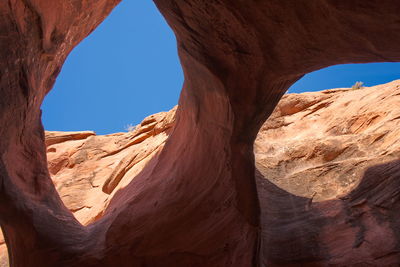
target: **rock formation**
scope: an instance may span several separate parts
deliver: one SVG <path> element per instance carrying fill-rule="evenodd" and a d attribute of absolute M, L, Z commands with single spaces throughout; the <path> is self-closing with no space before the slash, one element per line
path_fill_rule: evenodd
<path fill-rule="evenodd" d="M 254 266 L 266 262 L 282 264 L 281 239 L 262 238 L 275 229 L 289 231 L 296 226 L 282 224 L 290 214 L 277 218 L 263 214 L 257 196 L 253 144 L 259 130 L 289 86 L 307 73 L 333 64 L 400 61 L 399 1 L 319 0 L 284 1 L 280 0 L 250 1 L 200 1 L 154 0 L 177 36 L 179 52 L 185 78 L 174 125 L 163 147 L 129 183 L 114 193 L 101 217 L 84 227 L 65 206 L 56 190 L 47 167 L 45 136 L 40 117 L 40 106 L 46 94 L 50 91 L 68 53 L 103 20 L 119 0 L 8 0 L 0 2 L 0 73 L 0 222 L 10 253 L 11 266 Z M 353 225 L 347 234 L 357 233 L 355 247 L 363 248 L 366 239 L 364 226 L 357 224 L 357 218 L 370 214 L 363 225 L 389 225 L 393 231 L 389 243 L 397 248 L 398 232 L 394 215 L 398 200 L 392 197 L 389 209 L 378 214 L 366 199 L 366 194 L 384 207 L 388 207 L 386 199 L 380 197 L 382 190 L 396 190 L 395 178 L 375 186 L 374 177 L 395 177 L 398 163 L 392 162 L 369 169 L 359 190 L 343 202 L 320 202 L 329 204 L 313 205 L 310 213 L 300 211 L 298 216 L 311 216 L 317 230 L 300 227 L 294 236 L 308 244 L 318 238 L 327 224 L 326 216 L 332 216 L 339 229 L 343 230 L 340 214 L 352 212 L 354 206 L 359 206 L 346 223 Z M 300 262 L 307 264 L 326 262 L 343 248 L 311 245 L 298 248 L 308 252 L 307 257 L 297 251 L 288 250 L 287 263 Z M 121 172 L 135 160 L 127 156 L 126 160 L 102 187 L 102 191 L 109 194 L 123 181 Z M 365 256 L 366 261 L 389 261 L 397 255 L 394 249 L 389 255 Z M 275 191 L 269 197 L 285 208 L 284 198 Z M 336 236 L 324 234 L 323 239 L 336 241 Z M 66 162 L 58 162 L 52 169 L 64 168 Z M 360 259 L 366 252 L 361 249 L 355 258 Z M 337 216 L 329 211 L 340 211 Z M 375 244 L 384 251 L 384 245 Z"/>
<path fill-rule="evenodd" d="M 1 229 L 0 230 L 0 267 L 8 267 L 9 265 L 8 255 L 6 246 L 5 242 Z"/>
<path fill-rule="evenodd" d="M 312 259 L 313 263 L 321 265 L 350 263 L 354 264 L 391 265 L 398 263 L 397 244 L 393 241 L 399 219 L 395 213 L 388 212 L 395 208 L 398 191 L 396 179 L 400 179 L 400 143 L 398 139 L 400 132 L 400 80 L 391 83 L 358 90 L 338 89 L 319 92 L 284 95 L 282 99 L 270 117 L 263 125 L 256 139 L 255 148 L 259 197 L 262 211 L 263 247 L 263 262 L 267 265 L 294 265 L 307 259 Z M 116 192 L 127 186 L 138 173 L 161 151 L 173 126 L 176 109 L 149 116 L 131 132 L 99 136 L 91 132 L 46 132 L 48 167 L 55 185 L 64 203 L 82 224 L 87 225 L 100 219 Z M 0 236 L 0 266 L 6 262 L 5 245 Z M 379 178 L 373 171 L 378 165 L 390 167 L 381 167 Z M 380 188 L 379 192 L 370 188 Z"/>
<path fill-rule="evenodd" d="M 316 266 L 397 266 L 400 262 L 400 214 L 396 211 L 400 205 L 400 80 L 386 84 L 357 90 L 345 89 L 330 90 L 314 93 L 285 95 L 272 115 L 262 127 L 255 142 L 255 149 L 259 195 L 262 213 L 263 247 L 263 262 L 268 266 L 296 266 L 300 264 Z"/>

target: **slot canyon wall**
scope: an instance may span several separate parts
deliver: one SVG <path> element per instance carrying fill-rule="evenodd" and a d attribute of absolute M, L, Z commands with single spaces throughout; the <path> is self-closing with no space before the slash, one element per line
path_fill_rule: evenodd
<path fill-rule="evenodd" d="M 161 0 L 154 1 L 176 34 L 185 80 L 173 126 L 166 121 L 159 130 L 162 148 L 142 153 L 155 153 L 136 172 L 125 168 L 141 159 L 126 149 L 122 165 L 114 166 L 115 172 L 101 185 L 91 181 L 87 188 L 101 188 L 102 194 L 110 195 L 105 206 L 96 215 L 81 224 L 70 211 L 83 214 L 88 207 L 78 205 L 72 208 L 66 199 L 67 208 L 58 193 L 50 176 L 65 164 L 61 159 L 48 169 L 45 136 L 41 121 L 40 105 L 52 86 L 68 53 L 104 19 L 119 1 L 43 0 L 10 0 L 0 3 L 0 68 L 1 72 L 0 83 L 0 222 L 9 251 L 11 266 L 225 266 L 357 264 L 383 265 L 399 263 L 399 222 L 396 212 L 399 205 L 398 183 L 399 169 L 398 154 L 389 153 L 388 158 L 367 169 L 357 188 L 351 192 L 324 192 L 316 181 L 307 190 L 293 185 L 285 187 L 285 178 L 318 176 L 320 169 L 306 169 L 299 159 L 280 164 L 265 156 L 255 163 L 253 144 L 260 129 L 290 85 L 309 72 L 333 64 L 400 61 L 400 2 L 393 0 L 382 1 L 332 0 L 199 1 Z M 313 150 L 301 149 L 292 152 L 300 159 L 309 153 L 320 156 L 320 160 L 331 161 L 346 153 L 362 156 L 362 149 L 351 148 L 343 152 L 335 139 L 321 145 L 333 150 L 326 155 Z M 328 132 L 338 135 L 343 131 L 341 121 L 336 121 Z M 113 150 L 140 141 L 121 138 L 121 143 L 108 149 Z M 367 113 L 366 126 L 380 119 L 382 114 L 369 118 Z M 63 179 L 80 182 L 79 177 L 66 173 Z M 361 121 L 353 121 L 348 128 L 355 132 Z M 264 140 L 272 143 L 278 137 L 267 134 Z M 349 175 L 358 168 L 347 168 L 343 175 Z M 342 183 L 354 186 L 355 180 L 346 180 Z M 92 135 L 84 132 L 76 141 Z M 100 195 L 90 201 L 105 201 Z M 271 171 L 274 164 L 279 167 L 275 173 Z M 81 160 L 92 155 L 81 154 Z M 104 158 L 113 157 L 105 151 Z M 272 123 L 282 123 L 273 117 Z M 361 169 L 367 166 L 357 161 Z M 261 153 L 256 146 L 256 155 Z M 342 199 L 335 198 L 344 193 Z M 378 141 L 386 138 L 377 136 Z"/>

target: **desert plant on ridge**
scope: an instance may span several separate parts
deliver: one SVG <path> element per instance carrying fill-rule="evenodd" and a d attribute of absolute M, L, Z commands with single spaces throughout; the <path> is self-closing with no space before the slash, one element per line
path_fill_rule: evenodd
<path fill-rule="evenodd" d="M 363 88 L 363 85 L 364 83 L 360 81 L 357 81 L 352 87 L 353 90 L 355 90 Z"/>

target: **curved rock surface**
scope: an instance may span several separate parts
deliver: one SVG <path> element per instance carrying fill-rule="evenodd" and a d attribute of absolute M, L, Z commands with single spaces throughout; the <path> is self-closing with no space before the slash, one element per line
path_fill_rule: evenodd
<path fill-rule="evenodd" d="M 101 136 L 89 131 L 81 132 L 64 132 L 46 131 L 45 135 L 46 139 L 48 166 L 53 182 L 64 203 L 80 223 L 87 225 L 102 217 L 111 200 L 117 191 L 127 186 L 136 175 L 141 172 L 148 162 L 162 149 L 174 123 L 176 107 L 170 111 L 154 114 L 146 118 L 129 133 L 118 133 Z M 0 267 L 8 266 L 7 254 L 3 236 L 0 230 Z"/>
<path fill-rule="evenodd" d="M 307 73 L 333 64 L 393 61 L 400 61 L 400 22 L 398 18 L 400 2 L 396 0 L 381 1 L 333 0 L 200 1 L 155 0 L 156 4 L 177 36 L 178 49 L 185 76 L 185 80 L 176 114 L 176 122 L 162 150 L 153 157 L 133 180 L 114 194 L 101 218 L 84 227 L 63 203 L 54 186 L 47 165 L 45 136 L 41 121 L 40 106 L 46 94 L 50 91 L 68 53 L 102 21 L 119 1 L 115 0 L 7 0 L 0 3 L 0 96 L 0 223 L 10 251 L 11 266 L 152 266 L 248 266 L 262 264 L 266 248 L 273 243 L 263 242 L 262 215 L 257 194 L 253 145 L 258 132 L 290 85 Z M 318 251 L 326 251 L 319 247 L 301 262 L 309 264 L 330 258 L 331 253 L 321 257 Z M 371 171 L 369 177 L 378 177 L 397 169 L 391 165 L 384 165 Z M 121 176 L 117 175 L 110 178 L 102 190 L 109 193 L 118 186 Z M 279 251 L 267 257 L 268 261 L 279 262 Z M 357 203 L 357 195 L 350 197 L 349 203 Z M 289 253 L 288 265 L 297 258 Z M 392 209 L 382 217 L 391 218 Z M 387 259 L 379 254 L 376 260 Z"/>
<path fill-rule="evenodd" d="M 300 264 L 315 266 L 397 266 L 400 262 L 400 217 L 398 213 L 400 193 L 400 80 L 386 84 L 357 90 L 345 89 L 326 90 L 321 92 L 285 95 L 271 116 L 263 126 L 255 142 L 256 174 L 262 214 L 263 244 L 263 262 L 268 266 L 296 266 Z"/>
<path fill-rule="evenodd" d="M 277 107 L 261 129 L 255 142 L 256 174 L 263 221 L 264 262 L 268 265 L 295 265 L 307 259 L 311 259 L 320 265 L 333 264 L 353 264 L 394 265 L 399 261 L 396 243 L 387 241 L 395 239 L 398 217 L 384 213 L 395 208 L 398 191 L 396 179 L 400 179 L 400 143 L 398 139 L 400 132 L 400 80 L 386 84 L 357 90 L 343 88 L 316 92 L 284 95 Z M 115 193 L 126 186 L 163 147 L 174 123 L 176 108 L 168 112 L 162 112 L 148 117 L 131 132 L 97 136 L 92 132 L 46 132 L 48 166 L 54 183 L 64 203 L 82 224 L 87 225 L 101 218 Z M 5 244 L 0 235 L 0 266 L 6 266 Z M 373 177 L 371 173 L 376 168 L 380 168 L 380 177 Z M 374 187 L 380 188 L 379 192 Z"/>

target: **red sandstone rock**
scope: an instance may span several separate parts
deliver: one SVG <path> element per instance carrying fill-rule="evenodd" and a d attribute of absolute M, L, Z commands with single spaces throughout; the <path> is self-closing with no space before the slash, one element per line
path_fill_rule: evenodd
<path fill-rule="evenodd" d="M 263 218 L 264 262 L 269 265 L 295 264 L 306 257 L 318 259 L 318 264 L 370 263 L 378 265 L 397 262 L 395 245 L 384 242 L 392 238 L 390 225 L 384 229 L 374 221 L 367 223 L 357 216 L 352 224 L 346 223 L 359 208 L 375 198 L 390 200 L 397 191 L 382 190 L 379 195 L 371 195 L 360 190 L 366 181 L 365 172 L 379 165 L 397 161 L 400 156 L 400 143 L 398 139 L 400 132 L 400 80 L 391 83 L 358 90 L 338 89 L 309 93 L 285 95 L 269 119 L 260 130 L 255 143 L 255 149 L 259 194 Z M 148 117 L 131 132 L 100 136 L 85 132 L 46 132 L 46 140 L 49 169 L 58 192 L 68 208 L 82 224 L 87 225 L 102 217 L 114 194 L 129 184 L 132 180 L 162 148 L 174 123 L 175 108 L 169 112 L 163 112 Z M 334 249 L 330 259 L 323 257 L 320 246 Z M 358 189 L 365 198 L 359 203 L 350 198 Z M 4 240 L 0 237 L 0 263 L 5 260 Z M 375 209 L 363 208 L 366 217 L 375 218 Z M 358 234 L 338 234 L 350 232 L 353 224 L 360 228 Z M 390 177 L 375 180 L 376 186 L 383 182 L 393 182 Z M 323 238 L 331 233 L 339 235 L 333 240 Z M 111 184 L 115 185 L 105 193 L 104 188 Z M 137 136 L 147 136 L 140 143 Z M 378 259 L 371 258 L 369 251 L 373 252 Z M 323 207 L 329 206 L 328 210 L 318 211 Z M 318 221 L 326 221 L 325 225 L 319 225 Z M 340 206 L 327 204 L 341 202 Z M 337 219 L 333 220 L 331 214 L 336 214 Z M 347 211 L 343 210 L 342 206 L 349 206 Z M 317 232 L 321 239 L 314 239 Z M 400 173 L 395 171 L 395 179 Z M 370 203 L 381 208 L 378 203 Z M 373 247 L 375 242 L 381 245 Z"/>
<path fill-rule="evenodd" d="M 1 229 L 0 230 L 0 267 L 7 267 L 9 266 L 9 262 L 8 257 L 7 250 L 3 235 Z"/>
<path fill-rule="evenodd" d="M 264 1 L 190 1 L 156 0 L 157 5 L 176 34 L 180 56 L 185 75 L 185 82 L 176 114 L 176 122 L 163 148 L 131 182 L 115 193 L 102 217 L 87 226 L 80 224 L 62 202 L 54 186 L 47 168 L 44 132 L 40 120 L 40 105 L 51 88 L 68 53 L 102 21 L 119 0 L 96 0 L 80 1 L 8 0 L 0 3 L 0 74 L 0 222 L 10 250 L 12 266 L 252 266 L 263 262 L 281 264 L 282 243 L 262 239 L 268 229 L 261 229 L 261 212 L 256 189 L 253 144 L 259 129 L 272 112 L 281 97 L 291 84 L 308 72 L 334 64 L 391 61 L 400 61 L 400 23 L 398 19 L 400 2 L 396 0 L 380 1 L 338 0 L 314 1 L 305 0 L 293 1 L 272 0 Z M 361 207 L 355 211 L 340 207 L 341 202 L 334 202 L 315 211 L 312 218 L 346 218 L 328 210 L 350 214 L 343 225 L 352 226 L 340 234 L 349 237 L 357 234 L 355 247 L 361 247 L 368 240 L 359 229 L 381 224 L 376 230 L 397 229 L 394 212 L 398 204 L 395 179 L 387 178 L 385 183 L 374 184 L 376 177 L 396 177 L 397 163 L 383 165 L 366 172 L 366 183 L 344 204 Z M 331 232 L 300 230 L 293 253 L 288 253 L 287 264 L 308 264 L 325 262 L 342 249 Z M 365 264 L 373 262 L 388 263 L 397 255 L 395 251 L 386 256 L 370 250 L 359 250 L 357 259 L 365 257 Z M 352 222 L 370 210 L 377 214 L 372 203 L 385 207 L 374 217 L 367 217 L 362 227 Z M 114 190 L 120 179 L 118 175 L 112 177 L 103 192 Z M 306 246 L 320 237 L 335 246 Z M 392 230 L 390 244 L 397 248 L 398 230 Z M 322 229 L 329 220 L 316 220 L 314 228 Z M 66 167 L 62 160 L 52 168 L 53 172 Z M 386 189 L 385 196 L 393 196 L 390 201 L 385 198 L 373 199 Z M 274 216 L 267 216 L 270 220 L 267 225 L 282 222 Z M 279 201 L 284 198 L 271 197 L 271 201 Z M 363 202 L 366 193 L 371 201 Z M 278 248 L 271 250 L 265 255 L 265 248 Z M 299 216 L 309 214 L 299 210 Z M 372 237 L 380 234 L 371 231 Z"/>
<path fill-rule="evenodd" d="M 399 205 L 400 159 L 400 80 L 386 84 L 358 90 L 345 89 L 327 90 L 322 92 L 285 95 L 269 119 L 262 127 L 255 142 L 255 149 L 259 195 L 262 213 L 263 245 L 263 262 L 269 266 L 295 266 L 301 263 L 318 266 L 397 266 L 400 261 L 397 241 L 400 218 L 396 211 Z"/>

